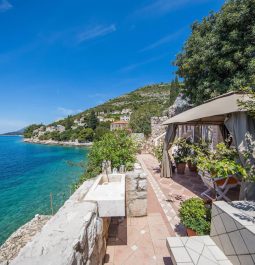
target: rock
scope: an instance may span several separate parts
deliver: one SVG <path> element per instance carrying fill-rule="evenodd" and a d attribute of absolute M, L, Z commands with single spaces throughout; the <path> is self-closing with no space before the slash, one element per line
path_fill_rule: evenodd
<path fill-rule="evenodd" d="M 103 219 L 98 216 L 98 210 L 97 203 L 93 202 L 83 201 L 89 189 L 93 185 L 93 180 L 90 180 L 83 183 L 81 187 L 70 197 L 60 209 L 47 223 L 42 229 L 41 232 L 36 234 L 32 240 L 22 249 L 18 255 L 10 264 L 13 265 L 46 265 L 74 265 L 72 264 L 86 265 L 90 264 L 97 265 L 103 264 L 103 260 L 106 248 L 106 241 L 108 233 L 105 229 L 108 230 L 109 219 Z M 33 219 L 41 220 L 41 217 Z"/>
<path fill-rule="evenodd" d="M 41 231 L 42 227 L 46 224 L 48 220 L 50 220 L 51 216 L 40 215 L 36 214 L 34 218 L 30 221 L 21 227 L 10 236 L 0 248 L 0 264 L 8 264 L 8 262 L 16 257 L 21 249 L 30 241 L 31 241 L 36 234 Z"/>

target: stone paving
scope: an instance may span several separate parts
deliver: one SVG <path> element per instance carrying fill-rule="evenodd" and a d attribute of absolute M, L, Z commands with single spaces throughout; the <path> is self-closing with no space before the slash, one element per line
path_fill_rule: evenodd
<path fill-rule="evenodd" d="M 165 265 L 172 265 L 171 259 L 166 244 L 166 237 L 173 236 L 175 234 L 169 225 L 162 209 L 149 183 L 148 190 L 148 215 L 144 217 L 128 217 L 124 219 L 113 218 L 109 230 L 109 235 L 105 259 L 105 264 L 110 265 L 130 265 L 139 264 Z"/>
<path fill-rule="evenodd" d="M 171 179 L 160 178 L 159 164 L 155 157 L 149 154 L 141 154 L 136 157 L 148 175 L 148 216 L 137 218 L 127 218 L 122 220 L 114 219 L 110 226 L 109 237 L 107 244 L 107 250 L 105 259 L 105 263 L 110 265 L 149 264 L 165 265 L 172 264 L 169 252 L 166 246 L 166 238 L 170 236 L 186 236 L 186 230 L 180 224 L 178 214 L 181 202 L 192 197 L 198 197 L 201 193 L 207 189 L 203 184 L 201 179 L 197 174 L 186 169 L 185 175 L 179 175 L 175 173 Z"/>

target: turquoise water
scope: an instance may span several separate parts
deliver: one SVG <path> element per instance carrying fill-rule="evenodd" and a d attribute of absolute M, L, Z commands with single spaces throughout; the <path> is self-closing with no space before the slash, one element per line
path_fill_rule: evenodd
<path fill-rule="evenodd" d="M 1 136 L 0 139 L 0 245 L 6 240 L 9 235 L 22 225 L 34 217 L 35 214 L 51 214 L 50 199 L 50 192 L 53 196 L 53 207 L 54 213 L 59 208 L 70 195 L 71 190 L 71 186 L 79 177 L 84 169 L 79 166 L 71 166 L 68 160 L 77 163 L 86 160 L 88 153 L 88 149 L 82 148 L 55 146 L 50 146 L 26 143 L 22 142 L 22 137 L 16 136 Z"/>

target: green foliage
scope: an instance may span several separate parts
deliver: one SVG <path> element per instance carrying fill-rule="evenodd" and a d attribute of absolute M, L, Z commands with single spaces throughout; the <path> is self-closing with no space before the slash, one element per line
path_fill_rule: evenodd
<path fill-rule="evenodd" d="M 239 164 L 241 163 L 236 162 L 237 157 L 237 153 L 234 149 L 226 147 L 225 143 L 220 143 L 216 146 L 216 150 L 207 154 L 201 152 L 197 157 L 197 165 L 198 169 L 202 172 L 206 172 L 210 173 L 211 177 L 221 177 L 226 178 L 230 175 L 238 175 L 238 174 L 244 177 L 246 176 L 246 172 L 244 168 Z"/>
<path fill-rule="evenodd" d="M 157 159 L 160 163 L 161 162 L 163 157 L 163 145 L 161 144 L 162 145 L 156 146 L 154 147 L 153 151 L 154 155 Z"/>
<path fill-rule="evenodd" d="M 245 88 L 243 90 L 248 98 L 244 101 L 245 100 L 241 100 L 237 103 L 239 103 L 240 109 L 247 111 L 250 116 L 254 118 L 255 118 L 255 91 L 250 88 Z"/>
<path fill-rule="evenodd" d="M 130 126 L 133 132 L 136 133 L 144 133 L 147 137 L 151 132 L 151 117 L 161 115 L 161 110 L 162 112 L 161 106 L 156 105 L 152 104 L 147 104 L 142 106 L 133 112 L 130 119 Z"/>
<path fill-rule="evenodd" d="M 95 130 L 99 123 L 99 122 L 96 116 L 95 111 L 91 111 L 88 117 L 87 123 L 88 127 L 94 130 Z"/>
<path fill-rule="evenodd" d="M 94 142 L 94 143 L 89 154 L 88 160 L 87 169 L 85 173 L 81 178 L 78 185 L 82 183 L 83 181 L 96 176 L 101 172 L 102 163 L 106 160 L 111 161 L 112 168 L 118 168 L 122 165 L 129 166 L 135 162 L 135 157 L 137 150 L 136 144 L 131 138 L 129 134 L 126 131 L 118 130 L 113 132 L 109 132 L 102 137 L 99 141 Z"/>
<path fill-rule="evenodd" d="M 106 127 L 100 126 L 98 126 L 95 131 L 95 133 L 94 140 L 97 141 L 101 139 L 104 135 L 110 131 L 110 129 Z"/>
<path fill-rule="evenodd" d="M 254 56 L 255 52 L 254 38 L 255 30 L 255 0 L 228 0 L 218 13 L 212 13 L 200 22 L 195 22 L 192 26 L 192 34 L 186 42 L 181 53 L 177 57 L 175 64 L 178 68 L 177 73 L 184 81 L 184 87 L 183 92 L 190 98 L 192 103 L 196 105 L 203 103 L 205 100 L 232 90 L 239 90 L 243 87 L 252 87 L 254 90 L 255 74 L 255 60 Z"/>
<path fill-rule="evenodd" d="M 189 155 L 189 145 L 186 139 L 182 138 L 178 138 L 174 143 L 177 148 L 174 153 L 173 156 L 176 164 L 180 163 L 184 163 L 187 162 L 187 159 Z"/>
<path fill-rule="evenodd" d="M 206 207 L 203 200 L 199 198 L 191 198 L 181 203 L 181 207 L 179 211 L 180 219 L 182 224 L 191 229 L 197 232 L 198 235 L 206 235 L 210 233 L 210 224 L 211 216 L 210 209 Z"/>
<path fill-rule="evenodd" d="M 42 126 L 44 125 L 41 124 L 33 124 L 29 126 L 25 128 L 25 129 L 23 134 L 25 138 L 31 138 L 33 135 L 33 131 L 41 127 Z"/>
<path fill-rule="evenodd" d="M 205 155 L 209 155 L 209 143 L 208 143 L 204 141 L 201 141 L 197 143 L 187 143 L 188 145 L 188 152 L 187 161 L 190 161 L 192 165 L 197 165 L 198 161 L 199 154 L 200 155 L 204 156 Z"/>

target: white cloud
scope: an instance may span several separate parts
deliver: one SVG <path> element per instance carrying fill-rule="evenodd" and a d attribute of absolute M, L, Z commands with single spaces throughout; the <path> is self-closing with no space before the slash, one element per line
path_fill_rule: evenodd
<path fill-rule="evenodd" d="M 170 53 L 165 53 L 158 56 L 154 57 L 153 57 L 147 60 L 141 61 L 141 62 L 129 65 L 121 69 L 120 68 L 120 72 L 128 72 L 133 70 L 141 66 L 157 61 L 170 55 L 168 54 Z"/>
<path fill-rule="evenodd" d="M 78 113 L 83 111 L 80 109 L 70 109 L 62 107 L 58 107 L 57 109 L 58 113 L 65 116 L 77 114 Z"/>
<path fill-rule="evenodd" d="M 0 0 L 0 12 L 4 12 L 9 10 L 14 6 L 7 0 Z"/>
<path fill-rule="evenodd" d="M 197 4 L 209 1 L 210 0 L 153 0 L 152 2 L 145 6 L 135 11 L 134 15 L 137 16 L 149 16 L 153 15 L 153 16 L 157 15 L 161 15 L 184 7 L 189 4 Z"/>
<path fill-rule="evenodd" d="M 151 50 L 155 48 L 157 48 L 157 47 L 170 42 L 175 40 L 179 38 L 182 34 L 184 30 L 184 29 L 185 28 L 181 29 L 160 39 L 156 41 L 140 50 L 140 52 L 143 52 Z"/>
<path fill-rule="evenodd" d="M 112 24 L 107 26 L 103 25 L 99 25 L 92 27 L 86 28 L 86 29 L 82 31 L 77 34 L 77 42 L 80 43 L 90 40 L 95 38 L 100 37 L 107 35 L 116 31 L 116 27 L 115 24 Z"/>

